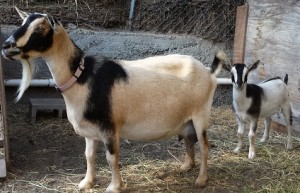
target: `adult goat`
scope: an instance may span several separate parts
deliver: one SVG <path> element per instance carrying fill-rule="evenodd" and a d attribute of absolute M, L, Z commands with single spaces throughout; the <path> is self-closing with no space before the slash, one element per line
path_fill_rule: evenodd
<path fill-rule="evenodd" d="M 106 192 L 119 192 L 121 188 L 121 180 L 118 163 L 119 147 L 119 138 L 148 141 L 164 139 L 176 135 L 184 139 L 187 149 L 184 163 L 180 168 L 184 170 L 194 167 L 194 144 L 199 140 L 201 155 L 201 165 L 199 175 L 196 181 L 196 185 L 202 187 L 206 185 L 207 177 L 207 167 L 208 147 L 207 130 L 209 123 L 210 111 L 214 93 L 216 88 L 216 75 L 221 69 L 226 56 L 222 51 L 216 55 L 210 68 L 205 67 L 202 63 L 192 57 L 184 55 L 178 55 L 156 56 L 134 61 L 114 60 L 98 56 L 86 56 L 80 48 L 72 41 L 60 22 L 48 14 L 38 13 L 28 13 L 16 8 L 24 23 L 3 43 L 2 53 L 5 58 L 15 60 L 21 60 L 23 67 L 23 75 L 17 100 L 19 100 L 28 86 L 34 70 L 34 65 L 31 61 L 35 58 L 40 57 L 46 61 L 51 73 L 58 88 L 62 93 L 66 104 L 68 118 L 77 133 L 85 138 L 86 144 L 85 152 L 87 163 L 87 170 L 85 178 L 79 184 L 79 189 L 88 189 L 93 187 L 95 178 L 95 155 L 98 142 L 101 141 L 105 144 L 107 161 L 112 171 L 111 184 L 107 187 Z"/>

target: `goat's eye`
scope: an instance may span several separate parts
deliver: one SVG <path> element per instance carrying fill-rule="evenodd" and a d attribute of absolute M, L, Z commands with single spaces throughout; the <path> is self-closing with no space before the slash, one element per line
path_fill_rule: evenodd
<path fill-rule="evenodd" d="M 38 26 L 35 30 L 36 32 L 40 32 L 40 33 L 45 31 L 45 28 L 44 28 L 40 26 Z"/>

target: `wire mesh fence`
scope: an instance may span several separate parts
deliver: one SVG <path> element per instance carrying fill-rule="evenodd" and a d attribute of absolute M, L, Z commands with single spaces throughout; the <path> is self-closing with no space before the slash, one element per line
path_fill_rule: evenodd
<path fill-rule="evenodd" d="M 164 33 L 188 34 L 207 39 L 219 42 L 221 42 L 233 40 L 235 27 L 236 7 L 244 4 L 244 0 L 166 0 L 162 1 L 160 0 L 148 1 L 139 1 L 139 5 L 137 7 L 137 13 L 134 22 L 133 29 L 138 30 L 154 31 Z"/>
<path fill-rule="evenodd" d="M 2 0 L 0 3 L 0 20 L 1 24 L 20 24 L 21 22 L 13 7 L 17 6 L 24 10 L 38 12 L 47 12 L 58 18 L 64 24 L 69 23 L 73 23 L 77 25 L 93 28 L 103 28 L 108 29 L 112 28 L 122 30 L 145 31 L 159 33 L 185 34 L 192 35 L 202 38 L 219 42 L 225 42 L 232 41 L 234 36 L 236 12 L 236 7 L 245 3 L 245 0 L 150 0 L 140 0 L 135 2 L 134 16 L 130 22 L 128 20 L 130 5 L 130 0 L 121 0 Z"/>

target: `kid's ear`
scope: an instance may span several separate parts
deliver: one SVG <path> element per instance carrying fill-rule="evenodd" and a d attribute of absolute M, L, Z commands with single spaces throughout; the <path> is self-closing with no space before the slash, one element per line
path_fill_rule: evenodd
<path fill-rule="evenodd" d="M 229 72 L 231 71 L 231 67 L 227 64 L 224 64 L 223 66 L 223 70 L 224 69 Z"/>
<path fill-rule="evenodd" d="M 247 73 L 257 68 L 257 67 L 260 62 L 260 60 L 257 60 L 257 61 L 248 67 L 248 69 Z"/>
<path fill-rule="evenodd" d="M 28 17 L 29 13 L 22 11 L 18 8 L 15 6 L 15 8 L 19 15 L 23 20 L 27 17 Z"/>

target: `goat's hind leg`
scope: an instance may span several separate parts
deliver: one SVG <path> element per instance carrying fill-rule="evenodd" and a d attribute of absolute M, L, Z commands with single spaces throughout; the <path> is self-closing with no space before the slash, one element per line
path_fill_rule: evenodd
<path fill-rule="evenodd" d="M 207 169 L 207 161 L 208 157 L 209 145 L 207 135 L 207 131 L 209 119 L 209 113 L 207 115 L 207 112 L 203 112 L 205 113 L 201 113 L 196 119 L 193 119 L 193 123 L 197 134 L 197 138 L 199 142 L 200 148 L 201 162 L 200 171 L 195 183 L 196 185 L 197 186 L 202 187 L 206 186 L 207 178 L 208 180 Z M 208 116 L 208 117 L 204 117 L 205 115 Z"/>
<path fill-rule="evenodd" d="M 186 149 L 185 159 L 184 164 L 181 165 L 180 170 L 183 171 L 189 170 L 193 168 L 195 166 L 195 162 L 194 158 L 195 156 L 194 147 L 196 142 L 198 141 L 196 132 L 192 122 L 190 121 L 185 128 L 183 134 L 179 136 L 183 138 L 185 143 Z"/>
<path fill-rule="evenodd" d="M 266 117 L 264 121 L 265 127 L 264 133 L 261 139 L 260 140 L 261 143 L 265 143 L 269 138 L 270 127 L 271 121 L 271 117 Z"/>
<path fill-rule="evenodd" d="M 98 141 L 89 138 L 85 138 L 86 144 L 85 154 L 87 163 L 87 169 L 85 177 L 80 183 L 79 185 L 79 189 L 82 190 L 93 188 L 95 181 L 96 172 L 95 171 L 95 163 L 96 153 L 98 142 Z"/>
<path fill-rule="evenodd" d="M 293 149 L 292 134 L 292 115 L 291 108 L 288 102 L 287 103 L 285 106 L 282 106 L 282 112 L 286 122 L 287 126 L 288 135 L 287 136 L 287 148 L 288 150 L 292 150 Z"/>

